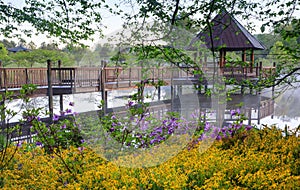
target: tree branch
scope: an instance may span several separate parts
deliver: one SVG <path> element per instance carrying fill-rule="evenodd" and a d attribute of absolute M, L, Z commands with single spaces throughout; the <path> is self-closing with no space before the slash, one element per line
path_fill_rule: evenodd
<path fill-rule="evenodd" d="M 179 9 L 179 4 L 180 0 L 176 0 L 175 10 L 174 10 L 171 21 L 171 26 L 173 26 L 174 25 L 176 21 L 176 17 L 178 13 Z"/>
<path fill-rule="evenodd" d="M 296 67 L 292 69 L 289 73 L 285 75 L 281 78 L 277 79 L 275 79 L 273 84 L 271 85 L 265 85 L 264 87 L 268 88 L 269 87 L 274 87 L 278 85 L 284 81 L 284 80 L 292 75 L 299 70 L 300 70 L 300 67 Z"/>

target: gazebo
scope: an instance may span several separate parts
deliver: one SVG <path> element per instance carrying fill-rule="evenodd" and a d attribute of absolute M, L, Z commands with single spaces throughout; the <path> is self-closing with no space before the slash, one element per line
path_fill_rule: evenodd
<path fill-rule="evenodd" d="M 225 69 L 226 59 L 226 52 L 231 51 L 241 51 L 242 53 L 241 61 L 249 63 L 249 70 L 246 68 L 245 73 L 249 75 L 253 74 L 254 60 L 254 50 L 261 50 L 265 49 L 265 46 L 251 34 L 229 13 L 224 10 L 214 18 L 211 22 L 211 27 L 207 27 L 194 38 L 191 42 L 190 48 L 197 41 L 202 41 L 205 45 L 208 48 L 212 51 L 219 52 L 219 66 L 221 69 Z M 251 52 L 248 58 L 246 52 L 247 50 Z"/>

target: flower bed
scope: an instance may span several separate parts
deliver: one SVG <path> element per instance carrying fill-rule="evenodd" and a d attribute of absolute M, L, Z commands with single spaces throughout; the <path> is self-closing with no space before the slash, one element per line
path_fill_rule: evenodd
<path fill-rule="evenodd" d="M 124 158 L 120 157 L 115 162 L 107 161 L 87 147 L 80 149 L 72 147 L 59 152 L 45 153 L 44 149 L 40 147 L 32 147 L 28 144 L 24 144 L 16 149 L 16 153 L 11 161 L 1 169 L 1 188 L 6 189 L 121 189 L 235 189 L 246 189 L 250 188 L 259 189 L 295 189 L 300 187 L 300 144 L 299 137 L 293 136 L 283 137 L 281 131 L 274 128 L 272 129 L 266 128 L 262 130 L 251 130 L 247 132 L 247 136 L 243 138 L 236 136 L 226 140 L 216 141 L 206 152 L 201 152 L 201 145 L 205 141 L 201 141 L 196 145 L 189 149 L 186 148 L 171 159 L 157 166 L 140 168 L 135 168 L 121 167 L 118 163 L 138 158 Z M 7 150 L 7 155 L 12 155 L 16 147 L 12 147 Z M 167 154 L 168 152 L 159 152 L 156 154 Z M 142 155 L 149 159 L 152 155 Z M 164 155 L 154 155 L 157 157 Z M 175 147 L 169 147 L 170 150 Z"/>

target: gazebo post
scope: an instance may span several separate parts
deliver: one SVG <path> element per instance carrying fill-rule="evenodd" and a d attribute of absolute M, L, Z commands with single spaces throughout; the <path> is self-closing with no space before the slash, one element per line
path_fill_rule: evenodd
<path fill-rule="evenodd" d="M 246 51 L 244 50 L 246 49 L 242 50 L 242 62 L 246 62 L 247 58 L 246 55 Z"/>
<path fill-rule="evenodd" d="M 251 49 L 251 53 L 250 66 L 250 73 L 254 72 L 253 71 L 254 59 L 254 51 L 255 50 Z"/>
<path fill-rule="evenodd" d="M 220 62 L 219 64 L 221 69 L 222 68 L 224 67 L 225 57 L 225 51 L 226 50 L 222 49 L 220 51 L 220 60 L 219 58 Z"/>

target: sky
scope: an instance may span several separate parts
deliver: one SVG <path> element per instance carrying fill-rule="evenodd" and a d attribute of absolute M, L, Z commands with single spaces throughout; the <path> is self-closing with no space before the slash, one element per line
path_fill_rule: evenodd
<path fill-rule="evenodd" d="M 122 23 L 123 23 L 120 17 L 118 16 L 112 15 L 105 11 L 103 13 L 103 17 L 102 24 L 108 27 L 104 28 L 103 26 L 103 34 L 108 36 L 122 28 Z M 39 46 L 41 42 L 46 41 L 51 42 L 51 39 L 47 39 L 44 34 L 40 36 L 35 36 L 31 38 L 24 37 L 27 41 L 28 42 L 32 41 L 36 43 Z M 14 6 L 21 7 L 25 5 L 25 0 L 2 0 L 5 2 L 9 2 L 13 4 Z M 97 43 L 102 42 L 102 43 L 106 41 L 97 36 L 93 37 L 95 38 L 94 42 L 87 42 L 88 45 L 93 46 Z M 255 29 L 257 31 L 252 31 L 253 35 L 254 34 L 260 33 L 260 30 L 261 22 L 257 21 L 255 21 L 256 26 Z M 241 20 L 241 19 L 237 17 L 236 19 L 243 25 L 245 26 L 247 24 L 247 20 Z M 117 3 L 121 1 L 115 0 L 108 0 L 108 4 L 112 5 L 117 2 Z M 127 7 L 124 5 L 122 5 L 122 9 L 126 10 L 124 11 L 129 11 L 131 7 Z"/>

